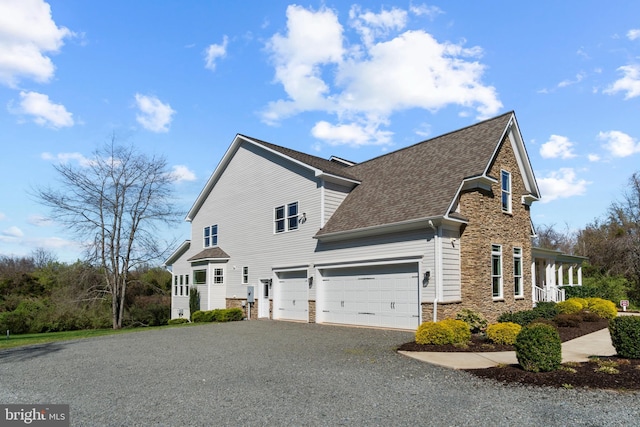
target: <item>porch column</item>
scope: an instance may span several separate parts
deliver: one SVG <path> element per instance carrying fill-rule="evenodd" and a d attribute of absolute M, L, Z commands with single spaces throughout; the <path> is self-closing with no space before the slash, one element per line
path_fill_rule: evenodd
<path fill-rule="evenodd" d="M 578 286 L 582 286 L 582 265 L 579 265 L 578 268 L 577 274 Z"/>
<path fill-rule="evenodd" d="M 562 286 L 563 284 L 563 263 L 561 262 L 558 263 L 557 276 L 557 286 Z"/>
<path fill-rule="evenodd" d="M 574 284 L 574 266 L 576 265 L 572 264 L 571 264 L 568 269 L 568 272 L 569 286 L 573 286 Z"/>

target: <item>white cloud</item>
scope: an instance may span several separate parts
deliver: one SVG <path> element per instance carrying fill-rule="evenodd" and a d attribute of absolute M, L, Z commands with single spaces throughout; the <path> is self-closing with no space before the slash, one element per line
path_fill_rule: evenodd
<path fill-rule="evenodd" d="M 566 137 L 558 135 L 551 135 L 549 141 L 543 144 L 540 148 L 540 155 L 544 158 L 559 158 L 566 159 L 576 157 L 575 152 L 574 154 L 573 149 L 574 143 L 572 142 Z"/>
<path fill-rule="evenodd" d="M 334 11 L 325 7 L 317 11 L 293 5 L 287 8 L 287 34 L 274 34 L 267 44 L 275 67 L 275 81 L 283 86 L 288 98 L 270 102 L 262 114 L 262 120 L 271 125 L 293 115 L 308 111 L 319 111 L 337 116 L 339 124 L 330 126 L 318 123 L 315 133 L 322 134 L 327 131 L 338 134 L 351 134 L 350 144 L 360 141 L 360 135 L 367 134 L 371 137 L 368 143 L 379 143 L 382 133 L 377 127 L 389 124 L 390 115 L 398 111 L 418 108 L 434 111 L 452 105 L 476 110 L 478 118 L 486 118 L 497 113 L 503 107 L 493 86 L 484 85 L 481 81 L 485 68 L 478 60 L 483 51 L 478 47 L 465 48 L 463 44 L 441 43 L 423 30 L 409 31 L 389 36 L 392 31 L 398 32 L 405 29 L 406 12 L 394 9 L 376 14 L 356 8 L 351 8 L 351 23 L 364 40 L 363 45 L 345 46 L 344 29 Z"/>
<path fill-rule="evenodd" d="M 57 129 L 64 127 L 70 127 L 74 125 L 73 114 L 67 111 L 65 107 L 61 104 L 56 104 L 51 101 L 47 95 L 35 92 L 27 92 L 21 91 L 20 94 L 21 99 L 19 108 L 13 109 L 10 104 L 9 109 L 11 113 L 31 116 L 34 122 L 41 126 L 45 126 Z"/>
<path fill-rule="evenodd" d="M 390 10 L 383 10 L 377 14 L 367 10 L 363 12 L 360 6 L 354 5 L 350 10 L 349 14 L 351 26 L 361 35 L 363 41 L 366 46 L 371 46 L 376 38 L 387 36 L 391 30 L 401 30 L 406 27 L 407 17 L 407 12 L 397 8 L 393 8 Z"/>
<path fill-rule="evenodd" d="M 591 162 L 597 162 L 601 160 L 600 156 L 596 154 L 588 154 L 588 160 Z"/>
<path fill-rule="evenodd" d="M 615 157 L 627 157 L 640 152 L 640 142 L 623 132 L 617 131 L 609 131 L 605 132 L 600 132 L 597 138 L 604 141 L 603 148 L 610 152 L 611 155 Z"/>
<path fill-rule="evenodd" d="M 632 29 L 627 32 L 627 38 L 630 40 L 635 40 L 639 38 L 640 38 L 640 29 Z"/>
<path fill-rule="evenodd" d="M 640 96 L 640 64 L 634 64 L 623 66 L 618 68 L 625 76 L 616 81 L 604 91 L 604 93 L 613 94 L 620 92 L 625 92 L 625 99 L 629 99 Z"/>
<path fill-rule="evenodd" d="M 376 125 L 367 127 L 356 123 L 333 125 L 325 121 L 319 121 L 311 130 L 312 135 L 316 138 L 324 141 L 331 145 L 340 145 L 344 144 L 352 146 L 369 145 L 389 145 L 391 141 L 392 132 L 388 131 L 380 131 Z"/>
<path fill-rule="evenodd" d="M 559 83 L 558 82 L 558 87 L 561 88 L 576 84 L 580 82 L 586 77 L 585 73 L 582 72 L 577 74 L 573 80 L 570 79 L 564 80 Z"/>
<path fill-rule="evenodd" d="M 49 161 L 56 161 L 62 163 L 66 163 L 70 161 L 75 161 L 81 166 L 86 167 L 90 166 L 93 162 L 93 160 L 86 157 L 80 153 L 75 152 L 69 153 L 59 153 L 55 155 L 47 152 L 41 153 L 41 159 Z"/>
<path fill-rule="evenodd" d="M 51 9 L 48 3 L 41 0 L 2 0 L 0 4 L 0 82 L 11 87 L 15 87 L 20 79 L 27 78 L 40 82 L 48 82 L 54 74 L 55 68 L 48 54 L 57 53 L 64 44 L 64 39 L 75 34 L 65 27 L 58 27 L 51 17 Z"/>
<path fill-rule="evenodd" d="M 222 44 L 213 44 L 209 45 L 205 51 L 205 68 L 209 69 L 214 71 L 216 67 L 216 60 L 220 58 L 224 58 L 226 55 L 226 51 L 228 43 L 228 38 L 225 34 Z"/>
<path fill-rule="evenodd" d="M 24 234 L 21 229 L 15 226 L 12 226 L 7 229 L 3 230 L 0 234 L 3 236 L 11 238 L 19 238 L 24 236 Z"/>
<path fill-rule="evenodd" d="M 542 197 L 542 203 L 547 203 L 557 199 L 582 195 L 586 193 L 587 186 L 589 182 L 583 179 L 577 179 L 575 171 L 571 168 L 562 168 L 557 171 L 551 172 L 547 177 L 537 180 Z"/>
<path fill-rule="evenodd" d="M 161 102 L 157 97 L 144 95 L 137 93 L 135 95 L 136 104 L 140 111 L 136 116 L 137 121 L 146 129 L 150 131 L 159 133 L 168 132 L 170 123 L 175 112 L 168 103 L 166 104 Z"/>
<path fill-rule="evenodd" d="M 429 6 L 425 4 L 419 5 L 410 5 L 410 12 L 418 16 L 426 16 L 431 19 L 433 19 L 437 16 L 444 13 L 441 9 L 436 6 Z"/>
<path fill-rule="evenodd" d="M 41 215 L 32 215 L 28 217 L 27 221 L 31 224 L 40 227 L 49 226 L 53 225 L 53 221 L 49 218 L 45 217 Z"/>
<path fill-rule="evenodd" d="M 190 181 L 196 181 L 196 175 L 190 170 L 189 170 L 187 166 L 181 165 L 176 165 L 172 167 L 171 177 L 175 182 Z"/>

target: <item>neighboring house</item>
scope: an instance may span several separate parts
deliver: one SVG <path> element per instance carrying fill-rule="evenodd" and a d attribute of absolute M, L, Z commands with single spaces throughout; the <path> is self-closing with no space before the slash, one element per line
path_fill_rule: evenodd
<path fill-rule="evenodd" d="M 510 113 L 395 151 L 362 163 L 354 163 L 335 157 L 327 160 L 242 135 L 237 135 L 185 218 L 191 223 L 191 239 L 182 244 L 165 263 L 173 273 L 172 317 L 189 316 L 189 287 L 198 286 L 201 310 L 230 307 L 244 307 L 253 298 L 247 317 L 409 329 L 414 329 L 423 321 L 453 317 L 461 308 L 475 309 L 494 321 L 501 312 L 531 308 L 537 300 L 563 298 L 553 290 L 558 281 L 540 279 L 532 253 L 530 205 L 541 197 L 514 113 Z M 579 258 L 566 258 L 565 262 L 581 263 Z M 557 270 L 547 269 L 544 273 L 553 276 Z M 559 254 L 541 253 L 550 259 Z"/>

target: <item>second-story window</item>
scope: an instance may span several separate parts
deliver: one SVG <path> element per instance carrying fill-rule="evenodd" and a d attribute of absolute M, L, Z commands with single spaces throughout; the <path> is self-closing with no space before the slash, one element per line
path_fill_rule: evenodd
<path fill-rule="evenodd" d="M 298 217 L 298 202 L 294 202 L 286 205 L 276 207 L 274 213 L 274 229 L 275 233 L 283 233 L 281 232 L 296 230 L 298 227 L 299 222 Z"/>
<path fill-rule="evenodd" d="M 502 211 L 506 213 L 511 213 L 512 199 L 511 173 L 502 169 L 501 174 L 501 195 Z"/>
<path fill-rule="evenodd" d="M 218 226 L 216 225 L 211 225 L 213 226 L 208 226 L 204 228 L 204 247 L 210 247 L 217 246 L 218 244 Z"/>

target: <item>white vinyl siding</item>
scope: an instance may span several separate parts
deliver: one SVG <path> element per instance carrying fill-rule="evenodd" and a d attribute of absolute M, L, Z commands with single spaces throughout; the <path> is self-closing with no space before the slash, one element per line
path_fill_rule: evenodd
<path fill-rule="evenodd" d="M 226 264 L 228 273 L 225 277 L 226 298 L 245 298 L 247 293 L 247 285 L 242 283 L 242 274 L 233 273 L 232 266 L 249 266 L 252 278 L 273 279 L 273 267 L 287 265 L 308 265 L 317 242 L 313 237 L 318 230 L 318 223 L 320 214 L 321 194 L 320 184 L 314 172 L 249 143 L 242 143 L 228 164 L 192 222 L 192 231 L 200 236 L 204 227 L 216 224 L 225 236 L 233 236 L 220 241 L 220 248 L 231 257 Z M 274 207 L 286 205 L 297 201 L 299 214 L 305 213 L 308 221 L 299 223 L 296 231 L 274 235 Z M 186 259 L 199 252 L 202 248 L 192 248 L 182 257 Z"/>
<path fill-rule="evenodd" d="M 460 253 L 460 243 L 458 231 L 444 229 L 442 233 L 441 245 L 442 249 L 443 288 L 442 302 L 460 301 L 462 297 L 461 292 L 461 276 Z"/>
<path fill-rule="evenodd" d="M 324 218 L 323 223 L 320 224 L 320 227 L 324 226 L 349 193 L 351 188 L 328 181 L 324 181 Z"/>

